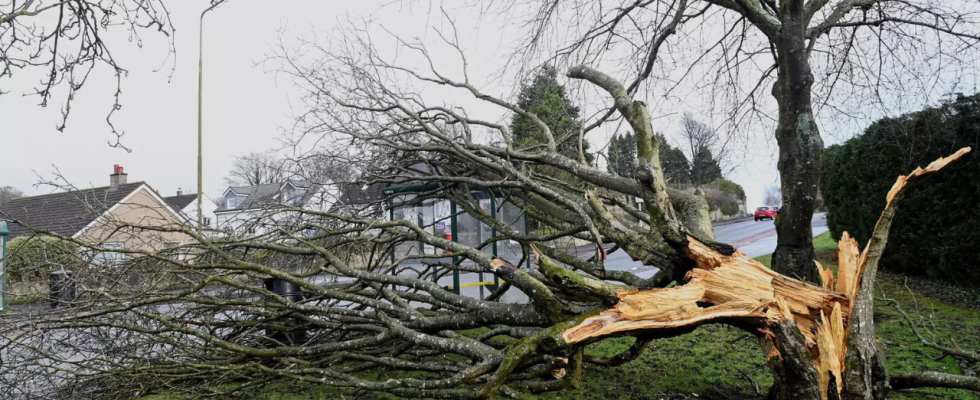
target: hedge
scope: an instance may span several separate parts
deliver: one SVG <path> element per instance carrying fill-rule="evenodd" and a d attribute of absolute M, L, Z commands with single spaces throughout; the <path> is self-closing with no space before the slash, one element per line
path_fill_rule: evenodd
<path fill-rule="evenodd" d="M 980 140 L 980 95 L 957 97 L 938 106 L 898 117 L 882 119 L 874 123 L 860 136 L 825 150 L 820 187 L 828 212 L 828 227 L 837 240 L 845 230 L 857 239 L 862 246 L 866 243 L 885 204 L 885 197 L 897 177 L 966 146 L 973 147 L 974 151 L 908 195 L 897 213 L 881 263 L 882 268 L 915 276 L 925 276 L 966 284 L 980 284 L 980 275 L 975 272 L 980 263 L 980 169 L 980 161 L 975 154 Z"/>
<path fill-rule="evenodd" d="M 46 278 L 49 272 L 62 269 L 73 269 L 80 261 L 79 256 L 79 247 L 72 242 L 48 236 L 22 236 L 12 240 L 7 244 L 8 258 L 8 266 L 11 276 L 23 279 Z"/>

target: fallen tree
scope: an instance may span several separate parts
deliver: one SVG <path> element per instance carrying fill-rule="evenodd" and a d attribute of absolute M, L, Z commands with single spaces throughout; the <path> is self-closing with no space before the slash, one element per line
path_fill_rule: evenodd
<path fill-rule="evenodd" d="M 584 364 L 613 365 L 635 359 L 652 339 L 685 334 L 707 323 L 732 325 L 758 337 L 775 375 L 772 399 L 882 399 L 889 383 L 875 343 L 872 298 L 878 259 L 898 204 L 907 189 L 969 151 L 965 149 L 897 180 L 874 236 L 862 252 L 854 241 L 842 241 L 840 273 L 813 265 L 822 282 L 806 282 L 768 270 L 726 244 L 714 242 L 702 200 L 667 188 L 659 157 L 659 145 L 646 104 L 633 98 L 628 87 L 601 71 L 585 66 L 571 68 L 566 75 L 600 89 L 637 135 L 638 164 L 633 178 L 621 177 L 559 153 L 558 142 L 585 139 L 556 137 L 538 117 L 503 99 L 484 93 L 464 78 L 456 81 L 440 71 L 421 44 L 401 43 L 427 62 L 422 72 L 387 63 L 369 43 L 346 41 L 324 53 L 318 69 L 296 63 L 296 53 L 283 53 L 284 72 L 305 83 L 310 110 L 302 122 L 305 134 L 329 136 L 346 146 L 332 161 L 362 167 L 358 184 L 418 185 L 411 196 L 392 194 L 379 204 L 351 204 L 324 212 L 276 203 L 234 232 L 201 232 L 178 226 L 117 226 L 119 230 L 181 231 L 196 241 L 162 251 L 118 250 L 130 256 L 126 263 L 92 271 L 102 284 L 81 288 L 76 308 L 12 319 L 2 327 L 0 385 L 15 397 L 128 398 L 177 389 L 208 395 L 241 393 L 274 382 L 298 382 L 420 398 L 488 398 L 498 394 L 516 398 L 526 391 L 553 391 L 575 387 L 582 380 Z M 421 95 L 398 85 L 404 81 L 453 88 L 487 105 L 527 117 L 541 128 L 544 143 L 526 148 L 512 142 L 507 126 L 469 115 L 452 106 L 426 104 Z M 485 300 L 464 296 L 437 282 L 452 271 L 494 274 L 506 282 Z M 474 192 L 477 188 L 549 225 L 547 230 L 525 233 L 506 224 Z M 468 244 L 435 233 L 437 224 L 465 214 L 497 234 Z M 584 354 L 585 345 L 617 336 L 635 336 L 635 345 L 621 355 L 605 360 Z M 524 268 L 523 258 L 494 258 L 484 250 L 511 241 L 532 250 L 537 266 Z M 608 256 L 618 251 L 660 271 L 648 279 L 607 264 Z M 563 237 L 593 242 L 596 255 L 585 260 L 552 244 Z M 439 218 L 416 214 L 416 207 L 449 200 L 460 208 Z M 138 274 L 154 282 L 153 268 L 181 285 L 121 285 Z M 685 9 L 683 0 L 653 42 L 660 45 L 674 30 Z M 964 382 L 928 374 L 909 379 L 907 387 L 941 381 L 948 387 Z M 585 189 L 537 172 L 557 169 L 589 184 Z M 367 217 L 380 204 L 386 211 L 411 210 L 401 218 L 381 219 Z M 513 304 L 496 301 L 509 291 L 521 292 L 527 300 Z M 297 291 L 277 291 L 265 279 L 291 284 Z M 644 199 L 642 211 L 625 202 L 626 196 Z"/>
<path fill-rule="evenodd" d="M 502 233 L 492 240 L 515 240 L 532 247 L 537 268 L 518 268 L 520 261 L 493 258 L 481 250 L 490 241 L 471 246 L 438 237 L 416 222 L 367 220 L 355 212 L 332 213 L 281 206 L 269 208 L 269 213 L 301 213 L 311 218 L 283 225 L 266 225 L 262 233 L 213 237 L 179 227 L 118 227 L 122 229 L 181 230 L 199 242 L 159 253 L 122 250 L 137 257 L 121 267 L 103 271 L 102 282 L 121 282 L 130 268 L 145 274 L 153 266 L 183 279 L 187 285 L 165 289 L 149 286 L 114 292 L 100 286 L 85 289 L 77 308 L 5 325 L 0 378 L 16 397 L 132 397 L 167 389 L 233 394 L 282 379 L 423 398 L 486 398 L 497 393 L 518 398 L 523 390 L 546 391 L 575 387 L 584 375 L 583 364 L 613 365 L 634 360 L 651 340 L 688 333 L 700 325 L 717 323 L 739 327 L 759 338 L 777 380 L 769 395 L 778 399 L 839 399 L 846 389 L 847 375 L 871 373 L 869 381 L 885 387 L 884 371 L 872 370 L 862 361 L 875 354 L 871 299 L 877 262 L 904 191 L 968 152 L 967 148 L 897 180 L 872 240 L 861 252 L 853 239 L 842 240 L 839 274 L 815 265 L 823 279 L 819 286 L 775 273 L 726 245 L 692 235 L 672 205 L 653 153 L 645 147 L 637 181 L 596 179 L 601 173 L 548 151 L 532 154 L 469 142 L 463 137 L 441 138 L 447 127 L 414 115 L 418 127 L 432 127 L 430 141 L 409 154 L 434 168 L 401 170 L 382 175 L 395 180 L 440 179 L 438 189 L 392 205 L 404 207 L 435 199 L 453 199 L 469 214 Z M 497 188 L 546 212 L 559 234 L 516 233 L 480 207 L 463 184 Z M 531 159 L 649 198 L 646 212 L 612 213 L 622 203 L 585 190 L 581 197 L 550 182 L 530 179 L 519 167 Z M 663 268 L 656 276 L 644 280 L 629 272 L 604 268 L 604 246 L 592 260 L 582 260 L 547 245 L 550 239 L 566 234 L 620 247 L 632 256 Z M 485 301 L 462 296 L 432 281 L 451 270 L 493 273 L 508 282 Z M 635 336 L 637 342 L 628 352 L 609 360 L 584 355 L 584 345 L 616 336 Z M 974 378 L 925 374 L 895 379 L 896 387 L 936 386 L 972 388 Z M 391 263 L 393 249 L 402 242 L 419 242 L 450 251 L 458 260 L 448 263 L 445 254 L 401 254 Z M 258 282 L 270 277 L 301 287 L 305 298 L 296 302 Z M 368 245 L 367 267 L 356 268 L 340 253 L 352 245 Z M 494 301 L 506 290 L 519 290 L 528 297 L 528 304 L 507 304 Z M 424 375 L 372 379 L 362 371 L 417 371 Z M 615 95 L 619 86 L 584 68 L 572 74 L 603 82 Z M 618 101 L 626 115 L 645 112 L 641 103 Z M 311 265 L 309 269 L 286 272 L 274 266 L 282 263 Z M 478 123 L 440 109 L 441 116 L 465 125 Z M 309 340 L 292 340 L 273 332 L 308 332 Z M 413 260 L 422 260 L 413 273 L 393 272 Z M 459 334 L 473 328 L 488 328 L 478 339 Z M 332 284 L 316 283 L 323 274 L 347 279 Z M 183 261 L 169 252 L 192 252 L 196 258 Z M 502 336 L 514 339 L 504 347 L 490 340 Z M 642 133 L 645 116 L 633 118 Z M 384 143 L 392 136 L 364 138 Z M 423 153 L 422 149 L 437 149 L 444 154 Z M 649 135 L 639 142 L 654 147 Z"/>

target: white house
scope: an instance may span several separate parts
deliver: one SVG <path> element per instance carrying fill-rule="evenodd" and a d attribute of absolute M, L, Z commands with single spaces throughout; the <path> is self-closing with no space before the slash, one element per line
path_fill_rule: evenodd
<path fill-rule="evenodd" d="M 198 212 L 197 201 L 197 194 L 184 194 L 182 190 L 178 188 L 177 195 L 163 198 L 168 205 L 184 218 L 188 226 L 197 226 L 197 216 Z M 208 196 L 204 193 L 201 206 L 203 217 L 202 223 L 206 228 L 213 229 L 217 227 L 217 220 L 214 212 L 218 209 L 218 205 Z"/>
<path fill-rule="evenodd" d="M 287 209 L 291 206 L 313 211 L 327 212 L 338 200 L 338 189 L 332 185 L 316 184 L 298 180 L 290 180 L 285 182 L 250 186 L 229 187 L 218 200 L 218 206 L 215 212 L 215 220 L 217 229 L 233 233 L 241 233 L 248 234 L 261 233 L 274 226 L 295 224 L 300 214 Z"/>

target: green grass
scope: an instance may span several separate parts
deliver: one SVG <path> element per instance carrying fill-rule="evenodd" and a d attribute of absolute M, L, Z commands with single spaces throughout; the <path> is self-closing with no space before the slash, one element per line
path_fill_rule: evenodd
<path fill-rule="evenodd" d="M 620 367 L 603 368 L 587 365 L 580 388 L 559 393 L 527 394 L 522 398 L 543 400 L 632 399 L 744 399 L 759 398 L 752 382 L 764 393 L 772 379 L 756 339 L 739 330 L 725 326 L 705 326 L 688 335 L 658 340 L 651 344 L 638 360 Z M 963 348 L 980 349 L 980 311 L 948 305 L 905 288 L 900 277 L 879 272 L 877 296 L 896 300 L 912 317 L 935 322 L 931 333 L 937 341 L 949 344 L 953 338 Z M 884 301 L 876 301 L 877 338 L 886 348 L 889 373 L 895 375 L 929 370 L 959 373 L 960 369 L 954 360 L 920 344 L 900 314 Z M 351 398 L 349 390 L 282 383 L 251 393 L 245 398 L 260 400 L 285 400 Z M 977 394 L 960 390 L 929 389 L 910 392 L 891 392 L 890 397 L 897 400 L 930 399 L 980 400 Z M 827 233 L 816 238 L 814 242 L 817 257 L 821 263 L 836 270 L 834 255 L 836 244 Z M 632 339 L 618 338 L 591 345 L 585 350 L 588 354 L 610 356 L 625 350 L 632 343 Z M 381 394 L 366 394 L 359 399 L 391 399 L 395 397 Z M 162 397 L 148 397 L 143 399 L 159 400 L 180 398 L 172 394 Z M 371 378 L 384 380 L 385 373 L 372 373 Z M 772 256 L 756 258 L 768 266 Z M 467 333 L 475 336 L 479 331 Z"/>
<path fill-rule="evenodd" d="M 8 296 L 8 305 L 16 305 L 29 304 L 41 301 L 46 299 L 46 296 L 42 295 L 23 295 L 19 296 Z"/>

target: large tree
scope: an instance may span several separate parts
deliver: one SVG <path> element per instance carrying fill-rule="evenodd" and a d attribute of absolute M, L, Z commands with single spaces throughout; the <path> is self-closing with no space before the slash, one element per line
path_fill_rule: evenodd
<path fill-rule="evenodd" d="M 709 183 L 718 179 L 723 178 L 722 170 L 719 161 L 715 159 L 712 151 L 706 148 L 701 148 L 692 159 L 690 163 L 690 179 L 692 184 L 699 186 Z"/>
<path fill-rule="evenodd" d="M 661 158 L 661 162 L 664 172 L 669 184 L 680 184 L 691 183 L 692 177 L 691 165 L 683 151 L 679 148 L 670 145 L 664 136 L 660 134 L 657 139 L 662 143 L 660 152 Z"/>
<path fill-rule="evenodd" d="M 625 177 L 633 177 L 637 161 L 636 148 L 636 136 L 629 132 L 621 136 L 615 133 L 609 144 L 607 152 L 607 162 L 609 171 Z M 670 145 L 664 135 L 657 133 L 657 140 L 661 143 L 660 150 L 661 163 L 666 178 L 669 184 L 683 184 L 691 182 L 692 167 L 683 151 Z"/>
<path fill-rule="evenodd" d="M 248 186 L 278 183 L 282 183 L 287 179 L 291 177 L 290 168 L 292 164 L 275 152 L 270 151 L 264 152 L 252 152 L 244 156 L 236 157 L 231 169 L 225 179 L 226 184 L 233 186 Z"/>
<path fill-rule="evenodd" d="M 621 136 L 615 133 L 609 144 L 607 152 L 607 158 L 608 170 L 620 176 L 627 177 L 632 177 L 636 166 L 636 137 L 632 133 L 628 132 Z"/>
<path fill-rule="evenodd" d="M 559 152 L 555 135 L 537 115 L 483 91 L 469 81 L 467 70 L 451 75 L 440 66 L 455 65 L 427 59 L 422 69 L 394 64 L 362 36 L 334 43 L 282 49 L 283 72 L 302 84 L 308 109 L 299 125 L 306 134 L 338 137 L 351 155 L 361 154 L 373 181 L 400 185 L 384 200 L 394 219 L 381 221 L 322 210 L 269 209 L 310 218 L 241 237 L 210 237 L 183 227 L 141 227 L 145 229 L 182 231 L 196 241 L 157 253 L 142 249 L 118 250 L 135 256 L 128 267 L 95 270 L 103 282 L 136 281 L 119 287 L 81 286 L 84 307 L 2 326 L 10 336 L 0 374 L 4 386 L 77 397 L 130 396 L 201 383 L 211 392 L 255 387 L 284 380 L 425 398 L 489 398 L 497 394 L 516 398 L 521 392 L 561 390 L 578 385 L 588 363 L 608 367 L 633 360 L 658 338 L 687 334 L 703 324 L 727 324 L 758 338 L 774 373 L 773 399 L 871 398 L 884 392 L 855 392 L 851 380 L 866 373 L 867 382 L 886 390 L 887 377 L 854 352 L 874 342 L 871 296 L 879 257 L 904 192 L 968 152 L 967 148 L 897 180 L 873 236 L 863 252 L 853 240 L 841 240 L 839 272 L 819 268 L 819 286 L 773 271 L 713 238 L 701 201 L 667 187 L 649 108 L 631 95 L 628 86 L 600 70 L 579 64 L 566 75 L 598 89 L 636 136 L 637 165 L 632 179 L 614 174 Z M 541 128 L 542 146 L 529 150 L 514 141 L 508 126 L 442 102 L 428 103 L 414 90 L 424 83 L 437 84 L 503 112 L 522 115 Z M 441 285 L 440 278 L 450 272 L 494 274 L 506 283 L 481 300 Z M 499 200 L 501 213 L 529 212 L 551 228 L 543 233 L 525 233 L 483 206 L 489 195 Z M 893 381 L 897 384 L 977 387 L 977 378 L 929 372 Z M 435 225 L 470 218 L 468 225 L 496 232 L 480 242 L 435 233 Z M 585 355 L 586 345 L 624 336 L 636 340 L 630 350 L 609 359 Z M 615 250 L 660 271 L 644 278 L 607 262 Z M 528 249 L 534 267 L 521 267 L 522 256 L 495 258 L 483 249 L 515 243 Z M 595 256 L 585 259 L 555 246 L 556 240 L 574 238 L 595 243 Z M 659 31 L 654 43 L 664 43 L 687 10 L 682 0 Z M 592 185 L 586 190 L 538 174 L 544 168 L 560 171 Z M 408 214 L 450 201 L 452 211 L 430 219 Z M 417 42 L 402 42 L 399 55 L 410 51 L 424 60 L 433 53 Z M 621 200 L 624 195 L 643 198 L 643 213 Z M 514 304 L 498 300 L 512 290 L 526 298 Z M 371 167 L 380 154 L 398 163 Z M 319 55 L 312 69 L 296 58 Z M 173 256 L 175 251 L 195 255 L 193 262 Z M 180 280 L 175 288 L 164 284 L 163 277 Z M 458 43 L 448 38 L 453 50 L 463 53 Z M 72 340 L 42 340 L 70 335 Z M 151 272 L 133 277 L 131 270 Z"/>
<path fill-rule="evenodd" d="M 545 65 L 533 77 L 530 83 L 523 85 L 518 96 L 516 106 L 527 112 L 538 116 L 538 122 L 520 113 L 513 115 L 510 127 L 513 139 L 518 145 L 530 151 L 543 147 L 550 139 L 554 141 L 560 153 L 568 157 L 577 158 L 584 156 L 587 163 L 591 165 L 594 157 L 589 151 L 589 142 L 580 137 L 581 125 L 579 121 L 579 109 L 566 94 L 565 88 L 558 80 L 557 70 L 553 66 Z M 549 138 L 544 129 L 545 127 L 553 133 L 554 138 Z"/>
<path fill-rule="evenodd" d="M 681 136 L 690 156 L 690 171 L 691 183 L 697 187 L 723 177 L 720 162 L 716 159 L 715 154 L 724 154 L 724 145 L 718 132 L 705 123 L 697 119 L 690 113 L 683 113 Z"/>

